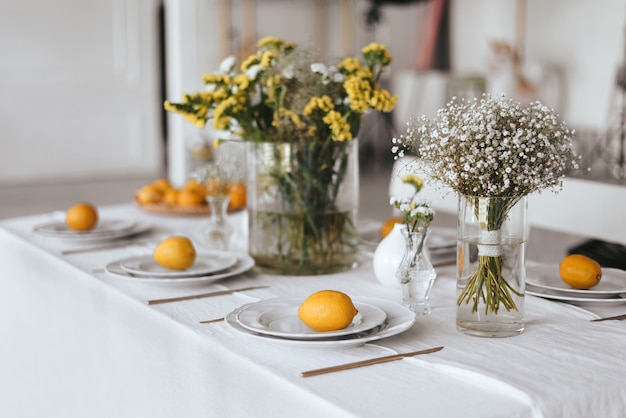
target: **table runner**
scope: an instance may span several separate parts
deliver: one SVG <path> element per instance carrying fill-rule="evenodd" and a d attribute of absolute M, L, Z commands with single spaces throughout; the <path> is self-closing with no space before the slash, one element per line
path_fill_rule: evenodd
<path fill-rule="evenodd" d="M 149 247 L 132 247 L 64 256 L 59 253 L 68 246 L 32 235 L 32 226 L 51 217 L 44 215 L 3 221 L 0 233 L 2 282 L 6 291 L 2 293 L 2 335 L 12 336 L 12 344 L 2 343 L 2 366 L 22 376 L 16 381 L 2 380 L 6 394 L 10 384 L 16 387 L 17 396 L 6 404 L 8 412 L 22 409 L 33 391 L 59 409 L 51 415 L 68 416 L 89 411 L 92 416 L 146 416 L 233 416 L 265 410 L 268 416 L 428 416 L 487 416 L 554 417 L 619 416 L 626 406 L 625 367 L 622 354 L 626 336 L 622 321 L 588 322 L 597 315 L 577 307 L 528 296 L 526 303 L 527 330 L 520 336 L 503 339 L 486 339 L 461 335 L 454 327 L 455 280 L 453 267 L 441 268 L 432 293 L 433 312 L 403 334 L 354 348 L 337 350 L 314 350 L 261 342 L 235 332 L 223 323 L 201 324 L 197 321 L 220 317 L 246 302 L 282 296 L 303 296 L 326 287 L 356 295 L 400 301 L 399 290 L 384 288 L 374 278 L 369 257 L 364 257 L 358 269 L 338 274 L 313 277 L 284 277 L 251 272 L 239 277 L 204 286 L 155 286 L 120 280 L 100 271 L 109 261 L 150 251 Z M 442 352 L 386 364 L 305 379 L 299 376 L 300 371 L 440 345 L 446 346 Z M 155 224 L 154 236 L 185 232 L 199 242 L 202 219 L 163 218 L 144 214 L 129 204 L 104 208 L 103 215 L 148 219 Z M 146 299 L 253 285 L 266 284 L 270 287 L 228 296 L 148 306 Z M 63 393 L 69 386 L 86 398 L 82 402 Z M 231 219 L 239 225 L 245 224 L 241 213 Z M 59 376 L 58 370 L 67 370 L 68 376 Z M 59 378 L 58 391 L 52 382 Z"/>

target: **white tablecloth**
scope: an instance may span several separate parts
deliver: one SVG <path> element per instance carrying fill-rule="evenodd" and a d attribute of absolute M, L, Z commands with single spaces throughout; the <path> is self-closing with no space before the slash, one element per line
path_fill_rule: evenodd
<path fill-rule="evenodd" d="M 312 349 L 261 341 L 234 331 L 222 322 L 201 325 L 198 321 L 221 317 L 246 302 L 282 296 L 305 296 L 319 289 L 332 288 L 354 295 L 400 301 L 399 290 L 382 287 L 374 277 L 370 259 L 364 256 L 359 268 L 345 273 L 311 277 L 275 276 L 253 272 L 204 286 L 159 286 L 121 280 L 102 271 L 108 262 L 135 254 L 150 253 L 149 246 L 133 246 L 72 255 L 60 254 L 71 245 L 34 235 L 32 226 L 62 216 L 57 213 L 2 221 L 0 227 L 0 416 L 5 417 L 440 417 L 621 417 L 626 409 L 626 328 L 623 321 L 588 322 L 598 315 L 575 306 L 528 296 L 526 302 L 526 331 L 519 336 L 497 340 L 461 335 L 455 328 L 455 284 L 453 267 L 440 268 L 432 294 L 432 315 L 418 318 L 416 324 L 405 333 L 358 347 L 342 349 Z M 133 218 L 153 223 L 153 240 L 175 233 L 186 233 L 201 247 L 202 218 L 178 218 L 148 215 L 129 205 L 101 208 L 101 218 Z M 441 345 L 445 347 L 441 352 L 368 367 L 307 378 L 299 377 L 302 371 L 399 352 L 417 350 Z M 269 287 L 244 293 L 158 305 L 146 305 L 147 299 L 263 284 Z M 596 312 L 600 314 L 626 313 L 626 304 Z M 245 214 L 236 214 L 229 219 L 240 226 L 245 223 Z"/>

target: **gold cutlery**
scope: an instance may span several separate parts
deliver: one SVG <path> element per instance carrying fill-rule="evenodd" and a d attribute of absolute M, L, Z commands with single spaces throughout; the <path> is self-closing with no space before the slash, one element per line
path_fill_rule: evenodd
<path fill-rule="evenodd" d="M 300 377 L 308 377 L 344 370 L 367 366 L 382 363 L 393 361 L 422 354 L 434 353 L 443 349 L 443 345 L 438 347 L 422 350 L 406 353 L 391 355 L 350 363 L 302 372 Z"/>
<path fill-rule="evenodd" d="M 138 245 L 143 245 L 149 243 L 149 241 L 142 241 L 124 240 L 100 245 L 74 249 L 65 250 L 61 251 L 61 255 L 67 255 L 83 253 L 91 252 L 95 252 L 103 250 L 118 248 L 129 246 Z"/>
<path fill-rule="evenodd" d="M 223 316 L 222 318 L 219 318 L 208 320 L 197 321 L 201 324 L 215 323 L 224 321 L 224 320 Z"/>
<path fill-rule="evenodd" d="M 148 300 L 147 303 L 149 305 L 166 303 L 187 300 L 193 299 L 210 297 L 224 295 L 250 290 L 265 288 L 270 286 L 254 286 L 252 287 L 248 287 L 229 290 L 218 291 L 206 293 L 190 295 L 170 298 L 162 299 Z"/>
<path fill-rule="evenodd" d="M 609 320 L 622 320 L 626 319 L 626 314 L 622 314 L 620 315 L 619 315 L 608 317 L 594 319 L 589 322 L 597 322 Z"/>

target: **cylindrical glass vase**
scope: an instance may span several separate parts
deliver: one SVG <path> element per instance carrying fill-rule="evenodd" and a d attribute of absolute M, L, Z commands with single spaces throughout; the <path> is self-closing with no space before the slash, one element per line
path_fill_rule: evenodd
<path fill-rule="evenodd" d="M 247 204 L 249 219 L 249 253 L 254 259 L 257 267 L 269 273 L 291 275 L 315 275 L 343 271 L 356 266 L 358 252 L 357 215 L 359 196 L 358 141 L 354 140 L 343 142 L 279 143 L 248 143 L 248 189 Z"/>
<path fill-rule="evenodd" d="M 485 197 L 460 195 L 458 200 L 457 251 L 457 310 L 456 321 L 457 329 L 467 334 L 486 337 L 504 337 L 518 335 L 524 331 L 525 253 L 528 233 L 527 214 L 527 197 Z"/>

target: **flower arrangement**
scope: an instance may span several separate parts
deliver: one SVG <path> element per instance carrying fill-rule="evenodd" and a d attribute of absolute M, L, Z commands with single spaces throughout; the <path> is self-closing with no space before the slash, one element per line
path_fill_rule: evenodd
<path fill-rule="evenodd" d="M 384 44 L 371 43 L 362 50 L 365 66 L 355 57 L 347 57 L 334 66 L 328 66 L 317 61 L 315 54 L 311 49 L 300 48 L 295 44 L 271 36 L 261 39 L 257 44 L 258 50 L 242 62 L 238 68 L 235 57 L 226 58 L 221 64 L 219 72 L 202 75 L 202 79 L 206 86 L 206 90 L 183 95 L 181 103 L 165 102 L 163 107 L 168 111 L 182 114 L 186 120 L 203 129 L 209 120 L 215 130 L 228 132 L 229 136 L 257 142 L 281 142 L 346 141 L 356 137 L 363 113 L 371 109 L 390 113 L 398 99 L 379 86 L 378 82 L 385 68 L 393 61 Z"/>
<path fill-rule="evenodd" d="M 430 202 L 425 199 L 418 199 L 417 197 L 424 185 L 422 177 L 412 174 L 402 176 L 401 182 L 412 186 L 414 191 L 410 197 L 391 197 L 390 201 L 390 205 L 394 207 L 400 211 L 402 215 L 402 223 L 405 224 L 410 232 L 422 232 L 422 237 L 418 251 L 420 253 L 429 227 L 434 217 L 435 213 L 431 206 Z"/>
<path fill-rule="evenodd" d="M 348 57 L 333 65 L 320 64 L 314 51 L 274 37 L 265 37 L 257 43 L 258 50 L 239 65 L 232 56 L 222 61 L 219 72 L 202 75 L 205 91 L 184 94 L 181 103 L 164 102 L 165 109 L 182 115 L 188 121 L 203 129 L 209 121 L 213 129 L 221 133 L 221 140 L 233 139 L 248 142 L 249 241 L 250 252 L 259 267 L 287 274 L 313 274 L 337 271 L 337 265 L 353 265 L 356 258 L 358 239 L 355 216 L 358 192 L 346 189 L 357 188 L 358 162 L 355 143 L 363 114 L 369 111 L 391 112 L 397 99 L 379 85 L 380 77 L 393 60 L 385 46 L 373 43 L 362 49 L 363 63 L 354 57 Z"/>
<path fill-rule="evenodd" d="M 491 243 L 498 245 L 500 230 L 511 208 L 523 197 L 531 193 L 545 189 L 561 189 L 563 176 L 571 170 L 578 168 L 578 158 L 573 152 L 571 138 L 574 132 L 558 119 L 554 110 L 536 101 L 525 106 L 502 95 L 497 96 L 485 95 L 481 99 L 466 100 L 453 98 L 444 109 L 440 109 L 433 120 L 423 117 L 410 120 L 406 133 L 394 139 L 392 151 L 399 158 L 408 150 L 415 152 L 420 160 L 425 161 L 429 176 L 447 186 L 459 194 L 471 198 L 475 214 L 485 213 L 480 222 L 481 233 L 491 237 Z M 476 312 L 482 299 L 485 307 L 485 314 L 492 313 L 497 314 L 501 304 L 507 310 L 518 310 L 511 293 L 521 296 L 517 290 L 511 287 L 503 275 L 502 257 L 498 251 L 482 254 L 479 250 L 478 266 L 458 296 L 457 305 L 473 303 L 472 311 Z"/>

